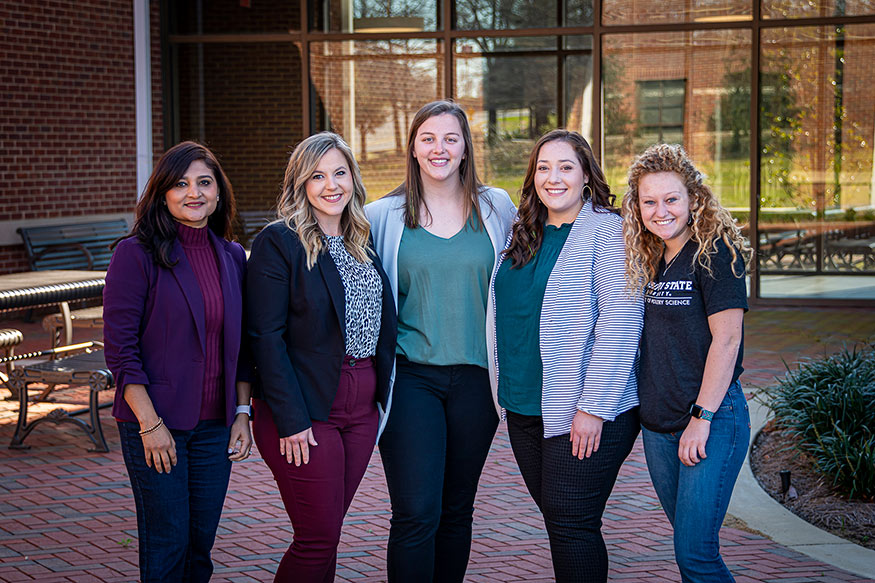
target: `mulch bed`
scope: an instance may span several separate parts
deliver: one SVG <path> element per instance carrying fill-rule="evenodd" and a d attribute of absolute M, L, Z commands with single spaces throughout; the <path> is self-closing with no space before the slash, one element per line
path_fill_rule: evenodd
<path fill-rule="evenodd" d="M 836 493 L 831 487 L 829 479 L 818 474 L 810 457 L 794 448 L 795 438 L 784 430 L 779 429 L 770 421 L 756 438 L 750 456 L 751 468 L 762 488 L 777 501 L 802 519 L 838 536 L 875 551 L 875 502 L 847 499 Z M 792 484 L 799 496 L 794 499 L 786 499 L 781 492 L 781 482 L 779 474 L 780 470 L 790 470 Z"/>

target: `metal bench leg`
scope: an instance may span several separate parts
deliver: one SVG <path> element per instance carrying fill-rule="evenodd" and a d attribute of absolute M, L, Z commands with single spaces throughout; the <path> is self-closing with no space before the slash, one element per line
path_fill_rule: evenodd
<path fill-rule="evenodd" d="M 89 395 L 90 425 L 86 431 L 88 435 L 95 447 L 89 449 L 89 451 L 107 453 L 109 449 L 105 439 L 100 418 L 99 391 L 106 388 L 107 384 L 106 376 L 100 374 L 92 374 L 89 380 L 90 396 Z"/>
<path fill-rule="evenodd" d="M 34 427 L 27 428 L 27 419 L 28 399 L 27 384 L 18 374 L 13 373 L 9 382 L 11 390 L 18 393 L 19 403 L 19 415 L 15 430 L 9 448 L 14 449 L 29 449 L 30 446 L 24 445 L 23 441 Z"/>

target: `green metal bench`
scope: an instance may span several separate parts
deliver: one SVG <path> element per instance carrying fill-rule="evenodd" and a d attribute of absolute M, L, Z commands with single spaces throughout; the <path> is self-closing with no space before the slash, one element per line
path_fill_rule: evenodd
<path fill-rule="evenodd" d="M 107 270 L 112 254 L 109 245 L 117 239 L 126 235 L 130 231 L 124 218 L 109 220 L 97 221 L 75 224 L 61 224 L 19 228 L 18 231 L 23 240 L 31 270 L 36 271 L 57 269 L 76 270 Z"/>

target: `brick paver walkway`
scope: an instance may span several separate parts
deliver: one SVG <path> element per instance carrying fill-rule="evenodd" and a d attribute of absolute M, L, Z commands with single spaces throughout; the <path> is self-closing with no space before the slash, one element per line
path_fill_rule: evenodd
<path fill-rule="evenodd" d="M 133 504 L 114 423 L 104 409 L 111 454 L 88 454 L 86 438 L 68 426 L 42 426 L 29 439 L 31 451 L 9 451 L 5 446 L 12 434 L 15 406 L 0 402 L 0 489 L 0 581 L 136 581 L 136 524 Z M 473 546 L 467 582 L 553 581 L 548 545 L 541 517 L 524 488 L 502 426 L 496 438 L 482 478 L 476 505 Z M 269 581 L 292 533 L 270 474 L 257 454 L 247 461 L 236 464 L 214 552 L 216 582 Z M 604 531 L 610 555 L 612 581 L 679 581 L 673 562 L 670 529 L 650 485 L 639 441 L 624 467 L 605 514 Z M 746 388 L 765 385 L 783 370 L 781 358 L 791 361 L 802 355 L 814 355 L 835 349 L 844 341 L 867 338 L 875 333 L 873 312 L 844 310 L 773 310 L 750 313 L 746 323 Z M 388 532 L 389 504 L 379 458 L 376 454 L 348 515 L 339 552 L 338 581 L 384 582 L 385 545 Z M 868 581 L 801 555 L 752 532 L 728 527 L 722 530 L 723 555 L 740 583 L 775 582 L 782 583 Z M 35 326 L 29 326 L 29 339 L 38 337 Z"/>

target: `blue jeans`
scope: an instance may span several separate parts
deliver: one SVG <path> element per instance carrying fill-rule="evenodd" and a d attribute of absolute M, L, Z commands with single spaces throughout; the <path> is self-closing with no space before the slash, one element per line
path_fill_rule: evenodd
<path fill-rule="evenodd" d="M 651 479 L 661 504 L 674 529 L 675 557 L 684 583 L 732 582 L 734 579 L 720 556 L 719 545 L 719 532 L 728 507 L 734 485 L 746 455 L 750 436 L 750 422 L 748 408 L 740 383 L 736 381 L 729 388 L 711 423 L 710 432 L 706 447 L 707 457 L 692 467 L 684 466 L 677 457 L 681 433 L 657 433 L 643 428 L 644 451 Z"/>
<path fill-rule="evenodd" d="M 227 451 L 230 433 L 223 420 L 202 420 L 192 431 L 170 430 L 176 442 L 177 464 L 169 473 L 160 473 L 147 466 L 138 423 L 118 422 L 122 450 L 135 500 L 138 526 L 140 575 L 142 582 L 208 582 L 213 572 L 210 552 L 214 542 L 230 477 L 231 464 Z"/>
<path fill-rule="evenodd" d="M 379 444 L 392 508 L 391 526 L 387 547 L 387 574 L 389 583 L 462 583 L 465 577 L 471 544 L 474 502 L 478 484 L 498 423 L 487 370 L 473 365 L 436 366 L 413 363 L 399 355 L 390 416 Z"/>

